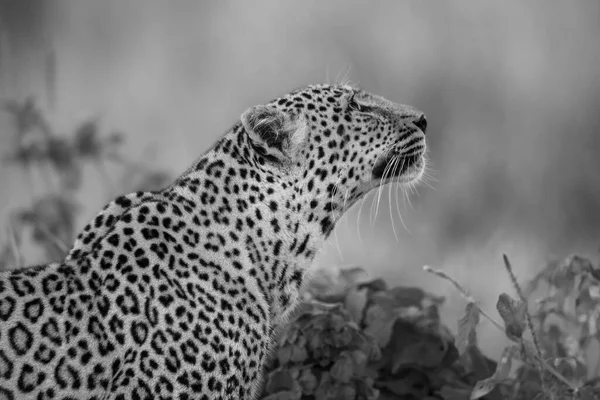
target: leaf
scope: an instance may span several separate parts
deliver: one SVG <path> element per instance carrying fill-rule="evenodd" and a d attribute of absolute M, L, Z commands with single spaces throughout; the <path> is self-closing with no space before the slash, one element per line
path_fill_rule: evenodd
<path fill-rule="evenodd" d="M 368 282 L 361 284 L 358 285 L 358 289 L 364 289 L 362 288 L 368 289 L 369 292 L 376 292 L 383 291 L 387 290 L 387 284 L 384 279 L 379 278 Z"/>
<path fill-rule="evenodd" d="M 485 379 L 489 377 L 493 374 L 494 369 L 496 368 L 496 364 L 487 359 L 481 352 L 477 346 L 468 346 L 466 351 L 461 357 L 461 359 L 467 369 L 472 372 L 474 381 L 477 381 Z"/>
<path fill-rule="evenodd" d="M 102 153 L 102 145 L 98 138 L 98 130 L 97 121 L 89 120 L 81 124 L 75 131 L 73 142 L 73 146 L 75 150 L 80 157 L 99 158 Z"/>
<path fill-rule="evenodd" d="M 339 387 L 339 388 L 336 394 L 332 399 L 334 400 L 338 400 L 355 399 L 356 397 L 356 390 L 353 385 L 349 384 L 344 384 Z"/>
<path fill-rule="evenodd" d="M 43 118 L 32 97 L 28 97 L 21 103 L 14 101 L 6 101 L 3 106 L 4 110 L 14 118 L 16 133 L 20 136 L 20 140 L 27 133 L 37 128 L 46 127 Z"/>
<path fill-rule="evenodd" d="M 511 371 L 513 354 L 519 350 L 515 347 L 511 346 L 505 348 L 501 357 L 498 363 L 495 371 L 493 376 L 495 377 L 497 381 L 501 381 L 507 379 Z"/>
<path fill-rule="evenodd" d="M 554 359 L 553 364 L 557 371 L 566 378 L 573 382 L 584 379 L 588 376 L 587 365 L 580 360 L 572 356 L 568 356 Z"/>
<path fill-rule="evenodd" d="M 391 363 L 391 372 L 395 373 L 404 367 L 415 366 L 426 368 L 436 368 L 441 366 L 447 352 L 450 347 L 448 342 L 435 333 L 417 326 L 416 324 L 399 319 L 394 323 L 392 338 L 388 347 L 385 352 L 387 356 L 392 358 Z"/>
<path fill-rule="evenodd" d="M 301 363 L 307 360 L 308 359 L 308 355 L 304 346 L 295 345 L 291 347 L 292 350 L 290 359 L 292 362 Z"/>
<path fill-rule="evenodd" d="M 353 375 L 354 371 L 354 363 L 351 357 L 347 353 L 343 353 L 339 359 L 335 362 L 330 371 L 331 377 L 340 382 L 346 383 L 350 381 Z"/>
<path fill-rule="evenodd" d="M 410 398 L 416 398 L 421 399 L 425 397 L 429 390 L 429 384 L 427 376 L 423 373 L 416 370 L 411 369 L 401 378 L 397 378 L 393 380 L 383 381 L 378 382 L 379 385 L 399 396 Z"/>
<path fill-rule="evenodd" d="M 277 353 L 278 359 L 280 365 L 284 365 L 288 363 L 291 360 L 293 351 L 292 346 L 288 345 L 279 348 Z"/>
<path fill-rule="evenodd" d="M 364 281 L 364 279 L 369 276 L 366 271 L 361 267 L 353 267 L 340 270 L 340 280 L 344 283 L 346 287 L 355 286 L 360 283 Z"/>
<path fill-rule="evenodd" d="M 278 369 L 273 372 L 269 375 L 267 383 L 265 389 L 267 393 L 275 393 L 283 391 L 293 390 L 296 384 L 289 370 Z"/>
<path fill-rule="evenodd" d="M 395 305 L 398 307 L 416 307 L 421 308 L 423 301 L 427 295 L 422 289 L 413 287 L 395 287 L 391 289 L 390 288 L 389 292 L 395 300 Z"/>
<path fill-rule="evenodd" d="M 585 386 L 581 387 L 578 394 L 579 394 L 579 400 L 596 400 L 600 398 L 600 388 L 596 388 L 588 386 Z"/>
<path fill-rule="evenodd" d="M 54 167 L 58 173 L 62 181 L 62 185 L 67 189 L 77 189 L 80 185 L 82 171 L 75 158 L 75 153 L 71 145 L 65 138 L 55 137 L 49 137 L 46 141 L 46 148 L 45 157 Z"/>
<path fill-rule="evenodd" d="M 316 400 L 326 400 L 331 398 L 335 393 L 335 389 L 334 382 L 330 376 L 329 372 L 325 372 L 322 374 L 317 388 L 316 388 L 314 396 Z"/>
<path fill-rule="evenodd" d="M 384 308 L 382 305 L 374 304 L 367 309 L 365 316 L 365 327 L 364 332 L 372 336 L 379 344 L 383 349 L 389 342 L 392 331 L 396 318 L 392 310 Z"/>
<path fill-rule="evenodd" d="M 323 337 L 322 336 L 321 331 L 309 336 L 308 343 L 309 349 L 314 353 L 318 353 L 324 345 Z"/>
<path fill-rule="evenodd" d="M 505 324 L 505 332 L 508 338 L 513 341 L 518 342 L 522 339 L 522 335 L 526 328 L 526 319 L 527 305 L 523 302 L 512 299 L 509 295 L 502 293 L 499 297 L 496 307 Z"/>
<path fill-rule="evenodd" d="M 565 260 L 566 267 L 575 277 L 584 275 L 589 274 L 594 277 L 598 277 L 598 270 L 594 268 L 594 267 L 590 259 L 575 255 L 570 257 Z"/>
<path fill-rule="evenodd" d="M 317 270 L 315 275 L 312 279 L 307 289 L 310 294 L 316 299 L 330 303 L 334 303 L 343 302 L 348 289 L 357 286 L 367 275 L 365 269 L 358 267 L 353 267 L 344 269 L 334 268 L 324 268 Z"/>
<path fill-rule="evenodd" d="M 349 289 L 347 293 L 345 298 L 344 305 L 356 323 L 359 324 L 362 322 L 364 310 L 368 300 L 367 295 L 367 289 L 359 289 L 355 287 Z"/>
<path fill-rule="evenodd" d="M 587 274 L 598 279 L 600 278 L 599 270 L 594 268 L 590 260 L 579 256 L 571 256 L 561 262 L 555 261 L 549 262 L 548 265 L 531 280 L 525 292 L 525 296 L 529 295 L 536 289 L 540 282 L 544 281 L 556 288 L 560 288 L 570 290 L 573 286 L 577 277 L 582 275 Z"/>
<path fill-rule="evenodd" d="M 352 350 L 351 355 L 354 367 L 354 370 L 356 374 L 364 375 L 366 366 L 369 360 L 369 357 L 363 352 L 359 350 Z"/>
<path fill-rule="evenodd" d="M 310 369 L 311 368 L 303 368 L 298 378 L 298 382 L 301 388 L 304 395 L 312 395 L 314 392 L 318 384 L 318 380 Z"/>
<path fill-rule="evenodd" d="M 512 357 L 515 350 L 515 346 L 510 346 L 505 348 L 493 374 L 489 378 L 481 380 L 476 383 L 471 395 L 470 399 L 478 399 L 488 394 L 500 383 L 504 380 L 507 379 L 510 373 L 512 364 Z"/>
<path fill-rule="evenodd" d="M 477 382 L 474 388 L 471 393 L 470 398 L 472 400 L 478 399 L 488 394 L 496 387 L 497 382 L 492 376 L 490 378 Z"/>
<path fill-rule="evenodd" d="M 477 344 L 476 328 L 480 320 L 479 315 L 480 311 L 474 302 L 470 302 L 466 304 L 465 315 L 458 321 L 458 331 L 455 342 L 456 346 L 460 355 L 464 353 L 469 345 L 476 346 Z"/>

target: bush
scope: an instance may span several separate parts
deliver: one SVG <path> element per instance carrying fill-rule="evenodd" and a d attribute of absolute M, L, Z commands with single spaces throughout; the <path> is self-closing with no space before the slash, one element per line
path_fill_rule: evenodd
<path fill-rule="evenodd" d="M 590 347 L 600 339 L 597 324 L 600 313 L 600 269 L 585 258 L 572 256 L 560 263 L 552 262 L 522 291 L 514 276 L 509 260 L 505 255 L 504 262 L 518 295 L 518 301 L 505 294 L 499 294 L 497 309 L 503 321 L 499 323 L 486 313 L 460 284 L 442 272 L 425 267 L 430 272 L 452 282 L 467 300 L 464 316 L 459 320 L 456 338 L 440 323 L 439 308 L 443 300 L 416 288 L 397 287 L 389 289 L 381 279 L 365 283 L 346 282 L 330 284 L 334 287 L 347 286 L 337 294 L 319 293 L 326 286 L 318 282 L 312 286 L 319 288 L 277 343 L 277 357 L 270 366 L 263 399 L 273 400 L 326 399 L 445 399 L 450 400 L 487 399 L 491 400 L 600 399 L 599 360 L 586 358 Z M 496 362 L 484 356 L 477 343 L 476 329 L 481 316 L 488 318 L 514 343 L 506 348 L 500 360 Z M 533 311 L 527 309 L 526 302 L 540 285 L 546 285 L 551 294 L 537 301 Z"/>

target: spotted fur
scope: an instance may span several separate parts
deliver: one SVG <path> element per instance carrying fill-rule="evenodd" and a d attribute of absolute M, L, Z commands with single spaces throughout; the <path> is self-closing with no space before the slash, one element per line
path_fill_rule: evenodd
<path fill-rule="evenodd" d="M 420 179 L 424 166 L 426 120 L 422 113 L 349 86 L 313 85 L 243 112 L 241 119 L 181 177 L 163 191 L 131 194 L 114 200 L 82 231 L 65 261 L 0 274 L 0 400 L 50 399 L 255 399 L 272 330 L 296 305 L 305 272 L 342 214 L 368 191 L 387 182 L 412 182 Z"/>

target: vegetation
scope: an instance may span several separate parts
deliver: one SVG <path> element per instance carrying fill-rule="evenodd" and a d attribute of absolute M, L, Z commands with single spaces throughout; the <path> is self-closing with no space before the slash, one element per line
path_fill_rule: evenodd
<path fill-rule="evenodd" d="M 32 244 L 43 248 L 47 260 L 60 260 L 65 258 L 70 244 L 74 243 L 78 205 L 75 200 L 82 186 L 84 172 L 92 168 L 106 188 L 108 200 L 120 192 L 159 189 L 169 182 L 170 177 L 167 173 L 149 168 L 140 163 L 133 162 L 121 155 L 120 148 L 124 141 L 124 135 L 117 132 L 102 135 L 98 122 L 92 119 L 83 122 L 68 135 L 61 135 L 54 131 L 41 111 L 37 108 L 32 98 L 20 102 L 5 102 L 2 110 L 10 115 L 14 123 L 13 145 L 1 154 L 4 165 L 17 167 L 26 175 L 31 195 L 32 204 L 12 212 L 6 238 L 0 246 L 0 271 L 24 265 L 20 255 L 21 245 Z M 119 186 L 111 179 L 107 169 L 107 162 L 120 166 L 123 182 Z M 25 241 L 24 234 L 27 228 L 31 228 L 31 238 Z M 40 181 L 42 186 L 40 195 L 39 185 Z"/>
<path fill-rule="evenodd" d="M 360 284 L 344 278 L 350 274 L 339 274 L 345 289 L 333 295 L 309 289 L 312 299 L 279 340 L 276 358 L 270 367 L 264 399 L 274 400 L 311 399 L 428 399 L 465 400 L 469 399 L 516 400 L 600 399 L 600 384 L 598 351 L 595 358 L 589 357 L 600 338 L 597 325 L 600 308 L 600 268 L 587 259 L 577 256 L 551 263 L 522 290 L 515 278 L 508 258 L 504 256 L 505 266 L 517 293 L 516 299 L 505 293 L 499 295 L 497 308 L 502 320 L 497 321 L 478 306 L 477 301 L 457 282 L 442 272 L 425 267 L 428 271 L 453 283 L 466 299 L 465 314 L 459 321 L 456 337 L 440 322 L 439 313 L 443 300 L 416 288 L 404 287 L 388 288 L 382 279 Z M 494 361 L 484 356 L 478 345 L 476 329 L 481 317 L 486 318 L 504 332 L 512 344 L 506 347 L 500 360 Z M 529 309 L 525 305 L 533 303 L 533 295 L 540 286 L 545 286 L 549 294 L 535 301 L 535 305 Z"/>
<path fill-rule="evenodd" d="M 516 280 L 508 257 L 504 256 L 504 265 L 515 289 L 515 295 L 499 294 L 497 310 L 502 320 L 497 320 L 483 310 L 465 288 L 444 273 L 426 267 L 427 271 L 454 284 L 466 300 L 465 313 L 459 321 L 456 336 L 440 322 L 440 310 L 444 299 L 410 287 L 390 287 L 381 279 L 365 282 L 355 279 L 359 269 L 340 271 L 334 281 L 315 280 L 307 287 L 307 300 L 290 321 L 276 336 L 276 347 L 269 361 L 262 400 L 390 399 L 463 400 L 600 399 L 600 360 L 588 355 L 600 345 L 600 334 L 597 327 L 600 314 L 600 268 L 587 259 L 577 256 L 551 263 L 523 288 Z M 144 167 L 121 156 L 122 133 L 102 134 L 96 121 L 85 121 L 69 135 L 62 136 L 55 133 L 31 99 L 21 103 L 10 102 L 3 109 L 13 117 L 15 124 L 15 144 L 2 161 L 19 167 L 29 176 L 32 189 L 34 172 L 41 174 L 47 186 L 40 197 L 33 196 L 31 205 L 14 213 L 0 249 L 0 270 L 23 266 L 22 250 L 25 228 L 31 228 L 31 242 L 42 248 L 50 261 L 63 258 L 74 239 L 77 212 L 76 193 L 80 190 L 84 168 L 90 164 L 110 192 L 157 189 L 169 180 L 168 174 Z M 487 358 L 478 346 L 476 327 L 483 316 L 504 332 L 511 342 L 498 362 Z M 129 181 L 123 184 L 128 190 L 118 190 L 105 169 L 108 162 L 117 163 Z"/>

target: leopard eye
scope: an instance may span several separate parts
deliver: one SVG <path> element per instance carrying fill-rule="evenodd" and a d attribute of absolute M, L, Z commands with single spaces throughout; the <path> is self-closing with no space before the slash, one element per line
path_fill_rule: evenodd
<path fill-rule="evenodd" d="M 348 107 L 352 110 L 359 111 L 357 112 L 362 112 L 366 111 L 366 108 L 358 103 L 355 99 L 356 93 L 353 93 L 348 102 Z"/>

